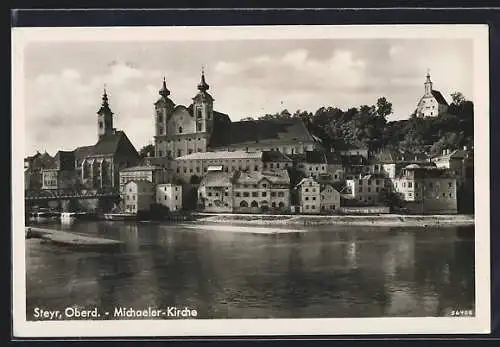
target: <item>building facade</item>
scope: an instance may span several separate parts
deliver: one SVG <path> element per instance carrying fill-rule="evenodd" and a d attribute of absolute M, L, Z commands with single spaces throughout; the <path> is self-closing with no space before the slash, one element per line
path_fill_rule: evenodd
<path fill-rule="evenodd" d="M 400 176 L 392 180 L 392 185 L 395 192 L 398 193 L 410 211 L 423 214 L 453 214 L 457 213 L 457 182 L 452 172 L 445 168 L 422 167 L 416 164 L 412 164 L 403 169 Z"/>
<path fill-rule="evenodd" d="M 233 185 L 234 202 L 233 204 L 235 212 L 244 213 L 255 213 L 273 211 L 285 212 L 289 211 L 290 205 L 290 178 L 286 169 L 275 169 L 274 171 L 258 172 L 239 172 L 235 177 Z"/>
<path fill-rule="evenodd" d="M 183 193 L 182 186 L 174 184 L 169 183 L 165 184 L 156 184 L 156 203 L 162 205 L 166 207 L 171 211 L 178 211 L 182 209 L 182 201 Z"/>
<path fill-rule="evenodd" d="M 298 192 L 298 196 L 299 202 L 300 212 L 304 214 L 316 214 L 320 213 L 321 209 L 321 188 L 319 183 L 311 177 L 306 177 L 299 182 L 295 188 Z"/>
<path fill-rule="evenodd" d="M 143 180 L 136 180 L 134 181 L 130 181 L 125 185 L 124 189 L 121 194 L 124 210 L 126 212 L 135 214 L 143 212 L 148 212 L 151 210 L 151 206 L 155 201 L 155 190 L 154 186 L 151 182 Z"/>
<path fill-rule="evenodd" d="M 156 185 L 166 183 L 172 178 L 171 172 L 159 166 L 151 165 L 143 165 L 139 166 L 135 166 L 126 168 L 120 171 L 120 192 L 128 181 L 137 180 L 143 180 L 151 182 Z"/>
<path fill-rule="evenodd" d="M 321 213 L 332 213 L 339 209 L 341 202 L 340 194 L 333 186 L 326 184 L 328 185 L 322 185 L 320 189 L 320 199 Z"/>
<path fill-rule="evenodd" d="M 380 195 L 386 187 L 386 180 L 383 176 L 373 175 L 365 175 L 365 176 L 355 179 L 346 180 L 346 185 L 348 188 L 348 194 L 349 198 L 357 201 L 358 203 L 366 205 L 374 205 L 380 203 Z"/>
<path fill-rule="evenodd" d="M 198 188 L 198 207 L 205 212 L 220 212 L 231 213 L 233 210 L 233 181 L 235 173 L 225 172 L 221 170 L 217 171 L 210 171 L 204 176 Z"/>

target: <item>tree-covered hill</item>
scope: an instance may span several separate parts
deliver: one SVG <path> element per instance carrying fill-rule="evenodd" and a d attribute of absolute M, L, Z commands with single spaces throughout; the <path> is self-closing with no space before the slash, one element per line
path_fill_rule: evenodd
<path fill-rule="evenodd" d="M 407 119 L 396 121 L 387 121 L 387 117 L 392 113 L 392 104 L 384 97 L 379 98 L 375 105 L 362 105 L 357 108 L 351 108 L 345 111 L 335 107 L 321 107 L 314 113 L 298 109 L 293 115 L 287 109 L 275 114 L 266 114 L 258 119 L 274 119 L 301 118 L 312 134 L 320 138 L 327 149 L 332 148 L 339 149 L 350 145 L 366 147 L 373 151 L 386 147 L 410 153 L 418 153 L 437 154 L 443 149 L 456 149 L 466 146 L 473 147 L 473 103 L 465 99 L 460 92 L 451 94 L 453 101 L 450 105 L 447 113 L 437 117 L 417 118 L 414 113 Z"/>

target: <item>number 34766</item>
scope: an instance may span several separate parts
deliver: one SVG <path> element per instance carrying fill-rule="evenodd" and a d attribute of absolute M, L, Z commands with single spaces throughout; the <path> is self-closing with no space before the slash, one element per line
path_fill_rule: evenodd
<path fill-rule="evenodd" d="M 473 310 L 451 310 L 449 314 L 451 316 L 459 317 L 474 316 L 474 314 Z"/>

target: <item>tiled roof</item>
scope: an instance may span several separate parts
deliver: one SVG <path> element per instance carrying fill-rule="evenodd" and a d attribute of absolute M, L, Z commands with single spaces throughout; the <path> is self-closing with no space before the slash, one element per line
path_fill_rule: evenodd
<path fill-rule="evenodd" d="M 75 158 L 77 159 L 81 159 L 86 157 L 92 154 L 93 148 L 95 146 L 83 146 L 75 149 L 74 154 L 75 152 Z"/>
<path fill-rule="evenodd" d="M 333 164 L 338 164 L 340 165 L 342 163 L 340 155 L 339 155 L 335 152 L 329 152 L 325 154 L 327 155 L 326 156 L 327 162 L 329 164 L 335 165 Z"/>
<path fill-rule="evenodd" d="M 317 183 L 316 180 L 311 177 L 305 177 L 307 178 L 303 178 L 295 187 L 299 187 L 300 186 L 306 182 L 311 181 Z"/>
<path fill-rule="evenodd" d="M 320 192 L 322 192 L 326 189 L 330 187 L 331 188 L 337 191 L 338 193 L 338 190 L 331 184 L 321 184 L 320 188 Z"/>
<path fill-rule="evenodd" d="M 446 100 L 440 92 L 436 90 L 431 90 L 432 94 L 438 103 L 441 104 L 448 106 L 448 104 Z"/>
<path fill-rule="evenodd" d="M 298 119 L 287 119 L 285 120 L 261 120 L 233 122 L 219 128 L 212 136 L 209 146 L 213 148 L 216 147 L 235 145 L 275 143 L 284 142 L 290 143 L 297 142 L 315 142 L 302 120 Z M 214 131 L 218 128 L 214 125 Z"/>
<path fill-rule="evenodd" d="M 197 152 L 176 158 L 175 161 L 192 160 L 204 160 L 225 159 L 258 159 L 262 158 L 262 152 L 260 151 L 251 152 L 243 151 L 216 151 L 214 152 Z"/>
<path fill-rule="evenodd" d="M 306 151 L 305 154 L 305 159 L 306 163 L 317 164 L 327 163 L 326 162 L 326 158 L 325 154 L 321 151 Z"/>
<path fill-rule="evenodd" d="M 232 182 L 234 175 L 233 173 L 224 172 L 220 171 L 212 171 L 205 174 L 200 183 L 200 186 L 217 187 L 227 187 L 232 185 Z"/>
<path fill-rule="evenodd" d="M 368 148 L 364 143 L 358 142 L 354 144 L 350 143 L 345 143 L 340 146 L 339 145 L 339 150 L 343 151 L 350 150 L 367 150 Z"/>
<path fill-rule="evenodd" d="M 401 154 L 396 151 L 389 149 L 386 148 L 379 151 L 373 154 L 373 156 L 371 159 L 372 163 L 394 163 L 400 159 L 401 155 Z"/>
<path fill-rule="evenodd" d="M 263 162 L 291 162 L 292 160 L 286 155 L 279 151 L 264 151 L 262 154 L 262 158 Z"/>
<path fill-rule="evenodd" d="M 123 131 L 116 131 L 115 133 L 107 135 L 102 136 L 94 146 L 78 147 L 75 151 L 75 158 L 78 159 L 84 158 L 89 156 L 102 155 L 114 154 L 121 153 L 127 156 L 134 155 L 132 156 L 138 157 L 138 153 L 126 135 Z"/>
<path fill-rule="evenodd" d="M 236 181 L 241 184 L 247 183 L 250 184 L 255 184 L 259 182 L 263 179 L 266 179 L 275 184 L 290 184 L 290 178 L 287 170 L 277 170 L 270 172 L 261 172 L 257 171 L 249 172 L 240 172 L 238 176 L 236 177 Z"/>

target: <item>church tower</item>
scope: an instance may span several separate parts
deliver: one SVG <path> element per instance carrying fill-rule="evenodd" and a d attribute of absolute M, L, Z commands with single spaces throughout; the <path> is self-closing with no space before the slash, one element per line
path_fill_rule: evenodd
<path fill-rule="evenodd" d="M 114 133 L 113 122 L 113 113 L 110 109 L 106 89 L 105 87 L 102 98 L 102 104 L 100 108 L 97 113 L 98 115 L 98 140 L 103 136 L 110 135 Z"/>
<path fill-rule="evenodd" d="M 431 82 L 429 70 L 427 72 L 426 78 L 426 82 L 424 83 L 425 89 L 425 96 L 431 96 L 432 94 L 432 82 Z"/>
<path fill-rule="evenodd" d="M 170 92 L 167 88 L 166 83 L 166 79 L 164 76 L 162 86 L 159 91 L 160 98 L 154 103 L 155 109 L 155 154 L 156 157 L 162 157 L 167 155 L 166 140 L 167 135 L 168 131 L 167 127 L 168 123 L 168 119 L 172 112 L 175 106 L 174 102 L 169 98 Z"/>
<path fill-rule="evenodd" d="M 209 89 L 209 85 L 206 83 L 205 78 L 204 71 L 202 70 L 201 80 L 197 87 L 199 91 L 197 95 L 193 99 L 193 112 L 195 117 L 196 123 L 196 133 L 206 133 L 210 134 L 213 129 L 213 103 L 214 99 L 212 97 L 207 91 Z"/>

